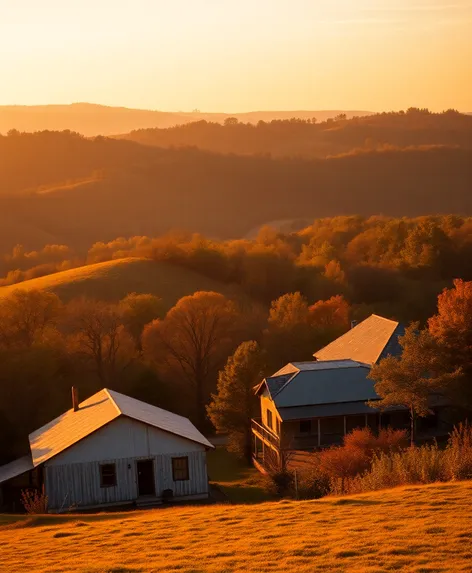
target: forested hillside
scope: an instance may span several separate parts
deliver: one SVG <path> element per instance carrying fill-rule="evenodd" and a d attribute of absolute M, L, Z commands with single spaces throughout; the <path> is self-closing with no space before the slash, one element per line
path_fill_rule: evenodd
<path fill-rule="evenodd" d="M 0 138 L 0 157 L 9 159 L 0 162 L 0 243 L 2 251 L 19 243 L 35 250 L 50 242 L 84 248 L 96 241 L 110 241 L 118 236 L 155 235 L 175 228 L 222 238 L 242 237 L 253 228 L 273 220 L 323 217 L 344 214 L 406 216 L 442 213 L 472 214 L 472 150 L 466 147 L 440 147 L 370 150 L 327 159 L 278 158 L 216 154 L 196 149 L 159 148 L 100 137 L 90 140 L 68 132 L 44 132 L 33 134 L 13 134 Z"/>
<path fill-rule="evenodd" d="M 345 113 L 321 122 L 317 117 L 303 119 L 298 117 L 284 120 L 260 121 L 256 125 L 239 121 L 236 117 L 226 119 L 224 125 L 204 120 L 164 129 L 139 129 L 121 137 L 144 144 L 166 147 L 171 146 L 194 146 L 214 152 L 244 154 L 269 153 L 277 157 L 290 155 L 318 158 L 347 153 L 355 153 L 386 149 L 437 145 L 472 149 L 472 117 L 452 110 L 437 115 L 426 110 L 412 108 L 404 112 L 394 112 L 348 118 Z"/>

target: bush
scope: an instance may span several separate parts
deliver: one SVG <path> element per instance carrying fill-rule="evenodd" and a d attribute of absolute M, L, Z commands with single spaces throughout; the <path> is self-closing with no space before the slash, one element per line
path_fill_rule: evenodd
<path fill-rule="evenodd" d="M 311 463 L 309 469 L 304 469 L 297 471 L 297 490 L 296 494 L 299 499 L 317 499 L 325 496 L 330 493 L 330 480 L 328 475 L 322 470 L 320 462 L 320 456 L 316 454 L 313 454 Z"/>
<path fill-rule="evenodd" d="M 472 479 L 472 426 L 465 424 L 461 424 L 451 432 L 448 444 L 444 450 L 440 449 L 437 444 L 427 445 L 417 448 L 410 448 L 395 452 L 387 453 L 383 452 L 375 456 L 369 470 L 362 475 L 346 481 L 343 485 L 343 492 L 339 492 L 339 484 L 336 493 L 355 493 L 382 489 L 411 484 L 423 484 L 441 481 Z"/>
<path fill-rule="evenodd" d="M 370 460 L 376 452 L 382 451 L 386 452 L 391 451 L 397 451 L 408 444 L 407 435 L 406 431 L 402 430 L 396 430 L 389 428 L 385 429 L 381 429 L 377 436 L 373 434 L 370 428 L 355 429 L 349 434 L 344 437 L 344 448 L 358 450 L 364 453 Z"/>
<path fill-rule="evenodd" d="M 375 456 L 368 471 L 352 480 L 346 486 L 345 493 L 353 493 L 383 489 L 404 485 L 420 483 L 424 484 L 447 479 L 444 454 L 436 444 L 414 448 L 409 448 L 402 451 L 389 453 L 381 452 Z"/>
<path fill-rule="evenodd" d="M 270 493 L 279 497 L 286 497 L 288 494 L 293 496 L 294 490 L 294 474 L 286 469 L 282 469 L 277 471 L 269 472 L 270 481 L 267 488 Z"/>
<path fill-rule="evenodd" d="M 29 514 L 42 514 L 47 513 L 48 499 L 44 492 L 39 492 L 41 491 L 34 489 L 29 490 L 21 490 L 21 500 L 25 510 Z"/>
<path fill-rule="evenodd" d="M 313 471 L 317 476 L 318 482 L 325 484 L 327 480 L 330 484 L 329 489 L 332 493 L 343 494 L 353 478 L 362 474 L 370 469 L 375 457 L 382 453 L 399 451 L 407 442 L 406 431 L 387 429 L 381 430 L 376 437 L 369 428 L 357 429 L 345 436 L 343 446 L 330 448 L 318 454 Z"/>
<path fill-rule="evenodd" d="M 406 442 L 406 433 L 402 431 L 382 430 L 376 438 L 369 429 L 357 430 L 346 436 L 342 447 L 334 447 L 314 455 L 310 470 L 304 474 L 300 481 L 301 496 L 313 498 L 328 494 L 343 495 L 384 489 L 411 484 L 424 484 L 441 481 L 472 479 L 472 425 L 461 424 L 451 432 L 448 444 L 445 449 L 440 449 L 436 443 L 419 447 L 403 447 Z"/>
<path fill-rule="evenodd" d="M 450 436 L 446 453 L 446 463 L 449 479 L 454 480 L 461 480 L 472 479 L 472 426 L 467 423 L 460 425 L 454 429 Z"/>

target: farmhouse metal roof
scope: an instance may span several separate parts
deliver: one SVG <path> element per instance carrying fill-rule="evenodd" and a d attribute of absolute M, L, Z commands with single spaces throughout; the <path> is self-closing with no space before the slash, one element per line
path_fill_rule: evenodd
<path fill-rule="evenodd" d="M 278 409 L 331 404 L 338 404 L 379 399 L 374 388 L 374 382 L 367 377 L 370 371 L 370 365 L 348 359 L 330 361 L 290 363 L 276 373 L 271 377 L 265 379 L 258 387 L 257 394 L 265 388 Z"/>
<path fill-rule="evenodd" d="M 344 359 L 348 358 L 369 364 L 374 364 L 389 355 L 398 356 L 401 352 L 401 348 L 397 338 L 405 333 L 404 326 L 398 322 L 373 314 L 343 335 L 315 353 L 314 357 L 320 361 Z"/>
<path fill-rule="evenodd" d="M 103 389 L 80 404 L 78 411 L 69 410 L 57 418 L 30 434 L 29 438 L 33 464 L 34 467 L 50 459 L 112 421 L 122 415 L 177 435 L 210 448 L 214 448 L 211 444 L 188 419 L 170 412 L 108 389 Z"/>
<path fill-rule="evenodd" d="M 30 454 L 0 467 L 0 484 L 20 475 L 24 473 L 33 469 L 33 464 L 32 459 Z"/>
<path fill-rule="evenodd" d="M 279 390 L 274 399 L 277 408 L 339 403 L 370 400 L 379 398 L 374 389 L 374 382 L 367 377 L 371 369 L 368 365 L 349 360 L 345 362 L 340 366 L 338 361 L 326 361 L 321 368 L 312 368 L 305 364 L 301 365 L 287 383 Z"/>

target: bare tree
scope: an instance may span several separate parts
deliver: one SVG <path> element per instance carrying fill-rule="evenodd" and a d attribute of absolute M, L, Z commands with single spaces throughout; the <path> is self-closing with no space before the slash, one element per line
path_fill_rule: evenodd
<path fill-rule="evenodd" d="M 114 384 L 124 368 L 132 361 L 134 353 L 134 346 L 130 336 L 126 331 L 122 323 L 122 319 L 118 307 L 99 301 L 83 298 L 70 302 L 68 309 L 68 325 L 71 331 L 69 340 L 78 353 L 93 365 L 94 370 L 102 385 L 106 386 Z"/>

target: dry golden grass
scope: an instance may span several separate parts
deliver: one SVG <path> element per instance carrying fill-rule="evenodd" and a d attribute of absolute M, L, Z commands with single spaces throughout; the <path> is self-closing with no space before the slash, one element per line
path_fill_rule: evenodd
<path fill-rule="evenodd" d="M 14 521 L 4 515 L 0 533 L 0 571 L 120 573 L 130 572 L 203 573 L 262 573 L 291 572 L 304 573 L 322 571 L 358 573 L 381 573 L 395 571 L 422 573 L 472 571 L 472 482 L 401 488 L 349 497 L 300 502 L 286 501 L 247 505 L 190 506 L 138 512 L 74 516 L 53 516 L 23 517 Z"/>
<path fill-rule="evenodd" d="M 4 296 L 16 289 L 37 289 L 50 291 L 55 293 L 65 302 L 75 297 L 84 296 L 106 300 L 117 301 L 132 292 L 153 294 L 162 297 L 165 308 L 170 308 L 181 297 L 195 292 L 199 290 L 213 290 L 227 295 L 238 294 L 238 291 L 228 286 L 192 271 L 164 262 L 158 262 L 141 258 L 125 258 L 85 266 L 29 280 L 13 285 L 0 287 L 0 297 Z"/>

